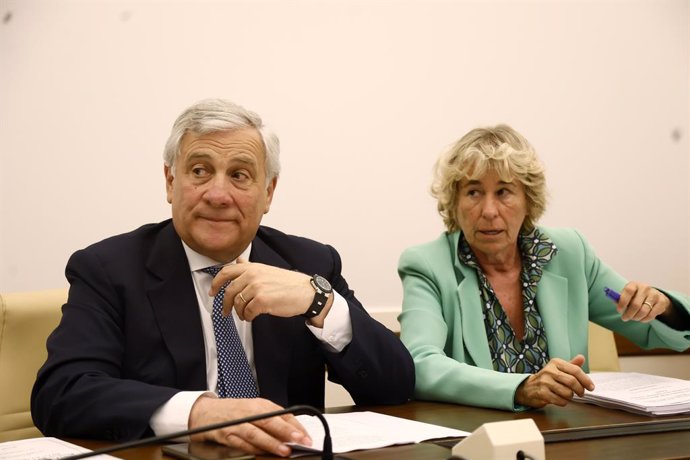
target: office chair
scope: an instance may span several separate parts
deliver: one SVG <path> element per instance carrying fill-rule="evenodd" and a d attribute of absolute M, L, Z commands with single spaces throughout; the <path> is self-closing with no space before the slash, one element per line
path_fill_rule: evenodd
<path fill-rule="evenodd" d="M 589 338 L 588 343 L 589 365 L 590 372 L 603 371 L 620 371 L 617 348 L 614 337 L 613 332 L 598 325 L 591 322 L 589 324 Z"/>
<path fill-rule="evenodd" d="M 47 358 L 46 339 L 59 322 L 61 315 L 61 307 L 67 300 L 67 289 L 6 293 L 0 293 L 0 442 L 43 436 L 33 424 L 30 412 L 30 394 L 39 368 Z"/>

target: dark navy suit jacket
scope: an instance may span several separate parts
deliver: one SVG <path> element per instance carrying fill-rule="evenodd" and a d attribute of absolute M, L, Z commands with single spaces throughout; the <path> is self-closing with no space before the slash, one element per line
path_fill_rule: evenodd
<path fill-rule="evenodd" d="M 47 341 L 48 359 L 39 372 L 31 395 L 33 423 L 47 436 L 92 438 L 122 441 L 153 435 L 148 424 L 154 411 L 180 390 L 207 390 L 204 342 L 199 309 L 188 264 L 181 241 L 170 221 L 146 225 L 132 232 L 107 239 L 74 253 L 67 264 L 66 275 L 70 285 L 68 302 L 63 306 L 62 321 Z M 302 317 L 284 318 L 262 315 L 252 322 L 256 367 L 261 396 L 283 406 L 305 404 L 324 407 L 324 374 L 327 367 L 329 379 L 344 385 L 357 404 L 393 404 L 406 402 L 414 391 L 414 368 L 410 355 L 395 335 L 368 315 L 342 277 L 340 257 L 332 247 L 261 226 L 253 242 L 249 260 L 309 274 L 317 273 L 329 279 L 334 289 L 348 301 L 354 339 L 341 353 L 331 353 L 309 332 Z"/>

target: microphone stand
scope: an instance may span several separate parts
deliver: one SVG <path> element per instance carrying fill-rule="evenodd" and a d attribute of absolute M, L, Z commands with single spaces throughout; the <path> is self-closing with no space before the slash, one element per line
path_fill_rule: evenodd
<path fill-rule="evenodd" d="M 238 419 L 221 422 L 192 429 L 177 432 L 166 435 L 146 438 L 99 449 L 84 453 L 61 458 L 60 460 L 76 460 L 127 449 L 174 439 L 203 432 L 260 420 L 290 413 L 294 413 L 298 414 L 302 413 L 315 415 L 322 423 L 324 430 L 324 438 L 322 450 L 322 459 L 327 460 L 333 460 L 332 442 L 329 428 L 326 420 L 319 410 L 311 406 L 305 405 L 296 405 L 281 410 L 250 416 Z"/>

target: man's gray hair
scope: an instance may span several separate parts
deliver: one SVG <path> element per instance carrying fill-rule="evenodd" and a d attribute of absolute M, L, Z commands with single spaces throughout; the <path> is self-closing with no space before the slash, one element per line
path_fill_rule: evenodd
<path fill-rule="evenodd" d="M 180 153 L 180 146 L 183 136 L 188 132 L 200 135 L 222 131 L 250 128 L 254 129 L 259 133 L 265 149 L 266 179 L 268 183 L 280 174 L 279 141 L 277 135 L 268 129 L 263 123 L 259 115 L 239 105 L 225 99 L 205 99 L 194 104 L 188 108 L 176 119 L 164 149 L 164 161 L 174 174 L 174 167 Z"/>

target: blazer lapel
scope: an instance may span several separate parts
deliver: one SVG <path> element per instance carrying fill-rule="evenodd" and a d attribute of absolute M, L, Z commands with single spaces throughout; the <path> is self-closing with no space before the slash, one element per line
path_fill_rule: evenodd
<path fill-rule="evenodd" d="M 478 367 L 489 369 L 493 369 L 490 351 L 483 318 L 481 300 L 476 273 L 467 267 L 463 267 L 462 271 L 464 276 L 458 287 L 457 292 L 462 322 L 462 331 L 464 344 L 472 359 Z"/>
<path fill-rule="evenodd" d="M 288 394 L 290 370 L 290 363 L 292 352 L 292 343 L 291 336 L 298 335 L 304 327 L 304 319 L 299 317 L 291 318 L 280 318 L 268 315 L 261 315 L 252 322 L 254 357 L 258 383 L 261 395 L 279 404 L 286 405 L 288 401 Z M 257 236 L 253 241 L 249 261 L 261 263 L 285 269 L 292 270 L 292 266 Z"/>
<path fill-rule="evenodd" d="M 486 334 L 482 310 L 479 288 L 479 281 L 475 270 L 461 263 L 457 256 L 460 232 L 455 232 L 451 237 L 449 243 L 454 263 L 456 280 L 458 284 L 457 291 L 457 298 L 461 320 L 464 346 L 477 367 L 488 369 L 493 369 L 488 341 Z"/>
<path fill-rule="evenodd" d="M 153 247 L 146 265 L 152 276 L 148 282 L 147 295 L 159 325 L 161 334 L 176 366 L 178 388 L 201 390 L 207 390 L 205 354 L 205 348 L 198 304 L 188 262 L 179 238 L 171 223 L 162 230 Z"/>
<path fill-rule="evenodd" d="M 536 295 L 538 309 L 542 318 L 545 330 L 550 358 L 557 357 L 568 360 L 572 358 L 571 351 L 567 317 L 569 313 L 568 296 L 568 283 L 567 278 L 554 274 L 545 270 L 539 283 Z M 582 332 L 586 334 L 586 330 Z"/>
<path fill-rule="evenodd" d="M 449 242 L 454 259 L 456 279 L 458 283 L 457 294 L 459 309 L 462 321 L 462 330 L 464 346 L 476 365 L 483 368 L 493 369 L 488 341 L 484 325 L 478 279 L 475 270 L 460 263 L 456 255 L 459 237 L 459 232 L 455 232 Z M 568 283 L 566 278 L 545 270 L 539 283 L 536 296 L 538 308 L 543 320 L 550 357 L 572 358 L 568 327 Z"/>

